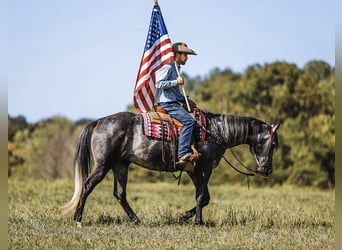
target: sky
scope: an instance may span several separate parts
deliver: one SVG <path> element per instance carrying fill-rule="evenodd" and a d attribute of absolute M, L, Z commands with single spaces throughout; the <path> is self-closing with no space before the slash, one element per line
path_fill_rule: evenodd
<path fill-rule="evenodd" d="M 117 1 L 111 0 L 60 0 L 56 1 L 36 0 L 10 0 L 8 4 L 8 97 L 8 113 L 13 117 L 22 115 L 31 123 L 57 115 L 63 116 L 75 121 L 85 118 L 95 119 L 126 110 L 128 105 L 133 104 L 133 92 L 136 78 L 145 43 L 154 1 L 148 0 Z M 235 72 L 243 73 L 248 66 L 282 61 L 302 67 L 311 60 L 322 60 L 335 67 L 335 0 L 289 0 L 285 1 L 269 0 L 213 0 L 209 1 L 193 0 L 158 0 L 172 42 L 185 41 L 198 55 L 189 57 L 187 64 L 181 69 L 191 77 L 199 76 L 204 77 L 216 68 L 223 69 L 228 68 Z"/>

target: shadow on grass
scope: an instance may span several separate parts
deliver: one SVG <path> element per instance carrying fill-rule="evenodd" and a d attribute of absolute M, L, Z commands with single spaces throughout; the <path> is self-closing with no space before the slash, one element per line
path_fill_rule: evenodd
<path fill-rule="evenodd" d="M 110 216 L 108 215 L 102 214 L 98 216 L 98 218 L 94 221 L 95 220 L 90 220 L 84 223 L 84 225 L 88 226 L 101 225 L 123 225 L 132 223 L 128 218 L 122 217 L 121 216 L 115 217 Z"/>
<path fill-rule="evenodd" d="M 102 225 L 135 225 L 140 226 L 138 225 L 154 227 L 165 226 L 194 226 L 215 227 L 217 222 L 210 220 L 201 225 L 196 225 L 193 218 L 186 220 L 184 219 L 183 215 L 179 214 L 175 216 L 168 214 L 164 214 L 160 217 L 161 216 L 156 216 L 156 218 L 151 220 L 151 219 L 142 220 L 138 223 L 132 221 L 128 218 L 120 216 L 114 217 L 108 215 L 102 214 L 94 221 L 88 221 L 84 224 L 87 226 Z"/>

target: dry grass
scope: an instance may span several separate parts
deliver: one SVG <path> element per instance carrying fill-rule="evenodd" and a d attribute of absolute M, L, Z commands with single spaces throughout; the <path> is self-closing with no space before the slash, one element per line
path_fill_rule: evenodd
<path fill-rule="evenodd" d="M 71 215 L 63 216 L 58 208 L 70 199 L 73 191 L 73 181 L 56 181 L 52 182 L 36 181 L 19 182 L 14 180 L 8 180 L 9 208 L 8 221 L 8 243 L 10 249 L 199 249 L 334 249 L 335 239 L 335 192 L 287 187 L 261 188 L 251 188 L 226 185 L 222 186 L 210 186 L 211 202 L 203 211 L 206 226 L 194 226 L 193 221 L 183 224 L 177 223 L 179 214 L 195 206 L 194 190 L 191 184 L 178 186 L 174 183 L 128 183 L 128 200 L 143 223 L 137 225 L 131 223 L 117 201 L 112 197 L 112 182 L 104 181 L 93 191 L 86 203 L 82 229 L 77 229 Z"/>

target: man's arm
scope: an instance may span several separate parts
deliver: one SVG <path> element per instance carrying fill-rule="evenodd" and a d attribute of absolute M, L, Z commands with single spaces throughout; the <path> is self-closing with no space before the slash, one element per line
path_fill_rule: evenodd
<path fill-rule="evenodd" d="M 164 65 L 164 66 L 157 71 L 156 72 L 155 74 L 156 78 L 156 88 L 163 88 L 165 89 L 177 86 L 178 84 L 177 79 L 168 79 L 170 74 L 169 73 L 170 69 L 171 71 L 171 66 L 167 64 Z"/>

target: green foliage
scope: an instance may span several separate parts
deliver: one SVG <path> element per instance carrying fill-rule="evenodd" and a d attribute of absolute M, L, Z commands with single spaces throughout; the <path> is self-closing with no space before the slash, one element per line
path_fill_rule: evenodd
<path fill-rule="evenodd" d="M 274 155 L 274 171 L 271 178 L 265 183 L 269 185 L 288 183 L 299 185 L 311 185 L 323 188 L 334 186 L 335 180 L 334 148 L 335 144 L 335 79 L 334 70 L 326 63 L 319 61 L 311 61 L 306 64 L 302 70 L 295 65 L 282 62 L 277 62 L 269 64 L 249 66 L 241 76 L 231 72 L 215 70 L 208 79 L 204 80 L 191 94 L 201 109 L 219 113 L 226 113 L 257 117 L 258 118 L 272 124 L 280 122 L 280 127 L 278 131 L 279 141 L 279 147 Z M 254 165 L 247 149 L 240 155 L 242 161 L 247 164 Z M 229 173 L 225 170 L 225 176 Z M 255 182 L 259 185 L 259 179 Z"/>
<path fill-rule="evenodd" d="M 274 154 L 273 161 L 274 170 L 271 176 L 267 181 L 260 179 L 253 179 L 254 185 L 276 185 L 289 183 L 293 185 L 326 188 L 334 187 L 335 183 L 335 69 L 330 67 L 327 63 L 320 61 L 310 61 L 303 68 L 299 68 L 294 64 L 283 62 L 276 62 L 263 65 L 257 64 L 249 66 L 243 73 L 236 73 L 228 69 L 221 70 L 215 67 L 205 78 L 197 76 L 192 78 L 185 74 L 187 92 L 202 110 L 218 113 L 252 116 L 272 124 L 281 122 L 278 131 L 279 146 Z M 76 140 L 81 129 L 89 120 L 84 119 L 74 123 L 62 117 L 55 117 L 32 124 L 28 124 L 23 116 L 15 118 L 9 117 L 9 175 L 15 177 L 53 178 L 72 177 L 73 173 L 72 161 Z M 243 183 L 246 179 L 227 167 L 222 161 L 214 172 L 210 183 L 215 185 L 227 182 Z M 151 171 L 132 165 L 130 177 L 138 181 L 147 180 L 151 181 L 164 180 L 171 175 Z M 240 160 L 249 166 L 255 166 L 255 161 L 247 148 L 243 145 L 233 149 Z M 231 153 L 227 150 L 226 157 L 233 160 Z M 134 106 L 130 105 L 126 109 L 135 112 Z M 239 166 L 238 161 L 233 164 Z"/>
<path fill-rule="evenodd" d="M 34 129 L 34 125 L 30 124 L 27 122 L 25 117 L 21 116 L 20 116 L 13 118 L 9 116 L 8 117 L 8 170 L 8 176 L 11 176 L 13 172 L 16 168 L 21 166 L 23 165 L 25 160 L 21 154 L 21 148 L 17 146 L 22 142 L 20 141 L 17 143 L 14 142 L 14 139 L 17 132 L 26 130 L 28 132 L 32 132 Z"/>
<path fill-rule="evenodd" d="M 58 178 L 73 177 L 73 157 L 75 146 L 75 142 L 79 133 L 82 128 L 65 118 L 56 116 L 49 119 L 40 121 L 35 125 L 33 130 L 24 126 L 16 132 L 9 144 L 11 159 L 16 158 L 23 159 L 12 166 L 10 161 L 11 176 L 13 175 L 19 178 L 26 178 L 30 177 L 35 178 L 54 179 Z"/>
<path fill-rule="evenodd" d="M 183 224 L 178 222 L 179 216 L 195 205 L 194 190 L 193 185 L 184 185 L 178 186 L 174 183 L 137 183 L 129 180 L 127 195 L 130 204 L 141 220 L 141 224 L 134 224 L 130 222 L 120 205 L 112 195 L 113 185 L 112 181 L 103 181 L 88 198 L 83 215 L 83 229 L 76 228 L 72 214 L 63 215 L 59 208 L 71 198 L 73 190 L 73 182 L 69 180 L 48 181 L 32 180 L 23 182 L 12 179 L 8 180 L 8 249 L 335 249 L 335 194 L 334 190 L 322 191 L 316 189 L 281 187 L 250 188 L 235 186 L 229 184 L 210 187 L 211 203 L 203 209 L 203 216 L 206 226 L 194 226 L 193 220 Z"/>

